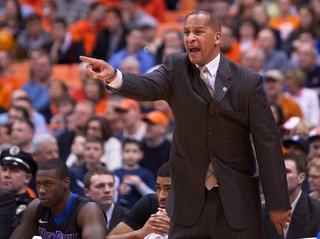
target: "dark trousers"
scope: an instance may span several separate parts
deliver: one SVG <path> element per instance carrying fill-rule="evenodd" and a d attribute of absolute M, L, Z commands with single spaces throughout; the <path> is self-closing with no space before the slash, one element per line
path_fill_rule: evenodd
<path fill-rule="evenodd" d="M 257 220 L 257 224 L 251 227 L 239 230 L 232 228 L 228 222 L 224 213 L 220 197 L 218 188 L 214 188 L 210 191 L 206 190 L 206 200 L 201 215 L 198 220 L 194 225 L 190 226 L 184 226 L 177 224 L 172 220 L 170 222 L 170 226 L 169 239 L 212 239 L 264 239 L 263 233 L 262 224 L 261 220 Z"/>

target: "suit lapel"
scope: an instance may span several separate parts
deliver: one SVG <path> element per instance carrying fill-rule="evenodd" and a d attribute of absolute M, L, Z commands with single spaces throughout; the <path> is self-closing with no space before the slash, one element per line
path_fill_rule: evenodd
<path fill-rule="evenodd" d="M 192 71 L 190 72 L 189 73 L 191 81 L 191 84 L 193 88 L 198 94 L 199 95 L 209 103 L 211 102 L 212 98 L 205 84 L 201 78 L 200 76 L 200 72 L 196 65 L 192 64 Z"/>
<path fill-rule="evenodd" d="M 195 91 L 209 103 L 214 104 L 218 104 L 226 94 L 229 90 L 232 84 L 229 80 L 229 79 L 232 75 L 229 66 L 229 60 L 222 54 L 220 54 L 220 61 L 216 77 L 213 98 L 211 96 L 205 84 L 201 78 L 200 77 L 200 73 L 198 68 L 197 68 L 193 63 L 191 68 L 192 69 L 189 73 L 191 81 L 192 86 Z"/>
<path fill-rule="evenodd" d="M 214 93 L 211 107 L 214 107 L 220 102 L 230 89 L 232 84 L 230 80 L 228 79 L 230 79 L 232 75 L 229 66 L 229 60 L 222 54 L 220 54 L 220 61 L 215 81 Z"/>

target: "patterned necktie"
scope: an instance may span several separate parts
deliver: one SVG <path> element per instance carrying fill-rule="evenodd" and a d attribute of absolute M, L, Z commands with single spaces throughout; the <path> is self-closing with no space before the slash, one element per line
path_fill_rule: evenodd
<path fill-rule="evenodd" d="M 199 66 L 200 72 L 200 76 L 203 81 L 207 87 L 209 92 L 212 98 L 213 94 L 213 88 L 211 84 L 207 75 L 208 74 L 208 70 L 206 66 Z"/>
<path fill-rule="evenodd" d="M 217 180 L 214 174 L 214 169 L 212 163 L 210 162 L 208 169 L 206 173 L 205 183 L 205 187 L 210 191 L 213 187 L 217 186 Z"/>

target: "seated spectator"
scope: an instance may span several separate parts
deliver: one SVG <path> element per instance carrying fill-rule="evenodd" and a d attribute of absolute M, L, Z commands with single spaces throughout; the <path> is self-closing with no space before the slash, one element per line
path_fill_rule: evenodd
<path fill-rule="evenodd" d="M 106 10 L 106 27 L 99 32 L 97 36 L 96 42 L 92 52 L 93 57 L 104 60 L 108 61 L 111 56 L 116 52 L 120 50 L 126 46 L 126 38 L 127 30 L 124 25 L 122 21 L 122 17 L 119 9 L 115 8 L 111 8 Z"/>
<path fill-rule="evenodd" d="M 85 195 L 98 203 L 101 207 L 105 213 L 107 218 L 107 231 L 110 232 L 117 225 L 122 221 L 124 217 L 128 214 L 130 210 L 126 208 L 120 206 L 115 203 L 115 195 L 116 191 L 115 178 L 113 174 L 107 169 L 102 167 L 98 167 L 90 170 L 85 174 L 84 179 L 84 183 L 85 187 L 84 189 Z"/>
<path fill-rule="evenodd" d="M 305 87 L 306 83 L 306 77 L 305 73 L 301 70 L 297 68 L 291 68 L 284 72 L 284 80 L 286 91 L 285 96 L 293 100 L 298 103 L 303 113 L 304 119 L 310 121 L 313 125 L 318 125 L 319 121 L 319 101 L 318 94 L 315 90 Z"/>
<path fill-rule="evenodd" d="M 155 191 L 155 177 L 151 171 L 139 165 L 139 163 L 143 157 L 143 152 L 139 142 L 131 139 L 127 139 L 123 144 L 122 151 L 122 156 L 123 164 L 122 168 L 115 170 L 113 174 L 120 178 L 119 197 L 119 205 L 123 206 L 129 209 L 142 197 L 147 194 Z"/>
<path fill-rule="evenodd" d="M 55 0 L 55 2 L 57 6 L 57 17 L 59 18 L 63 18 L 65 19 L 68 26 L 86 18 L 88 11 L 88 1 L 86 0 L 67 0 L 69 1 L 63 0 Z"/>
<path fill-rule="evenodd" d="M 41 17 L 37 14 L 31 14 L 25 21 L 25 29 L 21 31 L 21 32 L 17 38 L 17 43 L 19 47 L 23 51 L 24 51 L 26 55 L 32 51 L 35 50 L 39 49 L 45 46 L 49 41 L 50 37 L 49 33 L 42 28 L 41 23 Z"/>
<path fill-rule="evenodd" d="M 52 22 L 51 39 L 44 47 L 45 50 L 48 51 L 53 63 L 56 64 L 67 64 L 80 63 L 79 56 L 85 54 L 82 41 L 72 41 L 72 35 L 68 28 L 68 27 L 64 19 L 58 18 Z"/>
<path fill-rule="evenodd" d="M 221 50 L 223 54 L 232 60 L 237 63 L 240 63 L 241 50 L 240 47 L 239 42 L 236 40 L 234 32 L 233 27 L 228 25 L 222 25 L 221 30 L 222 35 L 221 38 Z"/>
<path fill-rule="evenodd" d="M 170 168 L 169 163 L 164 163 L 159 169 L 157 173 L 156 183 L 157 193 L 155 194 L 149 194 L 141 198 L 130 211 L 126 217 L 110 232 L 106 239 L 121 239 L 126 238 L 130 239 L 139 238 L 145 238 L 148 234 L 154 233 L 163 235 L 168 234 L 169 229 L 169 225 L 170 219 L 168 215 L 164 210 L 165 209 L 170 190 L 171 184 Z"/>
<path fill-rule="evenodd" d="M 4 3 L 4 9 L 0 14 L 0 20 L 2 20 L 6 22 L 6 26 L 8 27 L 10 32 L 14 38 L 16 38 L 24 28 L 24 18 L 22 13 L 23 5 L 22 7 L 19 0 L 5 0 Z"/>
<path fill-rule="evenodd" d="M 88 121 L 86 125 L 85 134 L 86 132 L 86 137 L 94 137 L 99 139 L 103 141 L 104 147 L 104 153 L 100 160 L 105 165 L 108 170 L 113 171 L 122 167 L 121 148 L 122 150 L 121 141 L 116 138 L 112 136 L 111 130 L 107 121 L 104 117 L 98 116 L 92 116 Z"/>
<path fill-rule="evenodd" d="M 137 58 L 139 60 L 140 64 L 140 73 L 145 74 L 151 67 L 155 65 L 155 60 L 153 55 L 149 53 L 144 51 L 142 43 L 143 41 L 142 36 L 143 38 L 142 31 L 138 28 L 129 29 L 126 38 L 126 47 L 115 53 L 111 56 L 108 63 L 114 67 L 120 69 L 120 66 L 123 59 L 128 56 L 133 56 Z"/>
<path fill-rule="evenodd" d="M 258 43 L 257 46 L 263 50 L 265 54 L 265 60 L 263 68 L 263 71 L 266 72 L 269 70 L 273 70 L 275 69 L 279 70 L 283 73 L 288 69 L 289 65 L 289 61 L 288 56 L 285 51 L 276 49 L 276 37 L 275 33 L 272 29 L 268 28 L 264 28 L 259 31 L 257 35 L 257 39 Z"/>
<path fill-rule="evenodd" d="M 76 176 L 77 180 L 77 184 L 82 188 L 84 188 L 84 176 L 89 170 L 94 168 L 97 167 L 104 167 L 104 163 L 103 165 L 100 160 L 104 152 L 103 144 L 101 140 L 96 138 L 90 137 L 91 138 L 87 137 L 85 142 L 84 145 L 83 158 L 83 162 L 81 165 L 77 166 L 72 166 L 69 168 Z"/>
<path fill-rule="evenodd" d="M 15 196 L 16 206 L 16 213 L 18 220 L 18 224 L 21 221 L 23 212 L 24 212 L 27 206 L 36 196 L 35 192 L 27 188 L 29 183 L 36 174 L 38 167 L 31 154 L 21 150 L 18 146 L 14 146 L 9 149 L 2 151 L 0 158 L 0 165 L 1 163 L 0 172 L 0 187 L 9 191 Z"/>
<path fill-rule="evenodd" d="M 104 116 L 108 122 L 109 125 L 111 129 L 112 135 L 115 136 L 119 134 L 123 131 L 123 124 L 122 120 L 120 120 L 121 115 L 120 114 L 116 109 L 119 103 L 119 102 L 124 98 L 119 95 L 115 94 L 112 94 L 109 98 L 107 104 L 105 108 Z"/>
<path fill-rule="evenodd" d="M 299 105 L 293 100 L 284 95 L 283 91 L 284 77 L 280 70 L 270 70 L 266 72 L 265 77 L 265 88 L 268 100 L 271 103 L 275 103 L 279 105 L 281 107 L 284 114 L 284 120 L 286 121 L 290 118 L 294 116 L 298 117 L 302 119 L 303 118 L 303 114 L 301 109 Z"/>
<path fill-rule="evenodd" d="M 291 222 L 289 223 L 287 228 L 283 229 L 284 238 L 307 238 L 316 237 L 318 234 L 320 226 L 320 202 L 309 196 L 301 190 L 301 186 L 306 177 L 305 173 L 306 169 L 305 161 L 293 154 L 285 154 L 284 156 L 287 175 L 287 180 L 289 196 L 290 201 L 292 209 L 292 215 Z M 265 209 L 265 205 L 263 205 L 265 219 L 264 220 L 264 226 L 265 238 L 268 239 L 278 238 L 279 235 L 274 226 L 268 215 L 266 215 Z M 310 180 L 310 176 L 316 176 L 310 173 L 309 178 Z"/>
<path fill-rule="evenodd" d="M 84 150 L 86 139 L 87 138 L 81 135 L 77 135 L 74 139 L 71 146 L 71 151 L 67 159 L 66 158 L 66 163 L 68 167 L 77 166 L 75 167 L 80 166 L 84 164 Z"/>
<path fill-rule="evenodd" d="M 92 2 L 89 6 L 87 17 L 81 20 L 79 20 L 73 24 L 68 26 L 72 35 L 72 42 L 83 42 L 84 51 L 87 56 L 92 56 L 92 52 L 96 41 L 97 35 L 105 26 L 104 18 L 105 16 L 105 7 L 103 3 L 99 2 Z"/>
<path fill-rule="evenodd" d="M 105 85 L 101 80 L 90 78 L 88 78 L 84 83 L 83 88 L 85 99 L 91 101 L 95 106 L 95 111 L 97 115 L 101 115 L 103 114 L 105 109 L 105 104 L 106 106 L 110 93 L 110 92 L 106 90 Z"/>
<path fill-rule="evenodd" d="M 29 80 L 21 88 L 26 91 L 32 102 L 33 106 L 38 112 L 43 114 L 49 124 L 49 122 L 51 117 L 50 112 L 49 101 L 48 86 L 52 76 L 53 68 L 53 64 L 48 53 L 42 50 L 36 50 L 38 55 L 35 59 L 31 60 L 31 64 L 30 69 L 31 74 Z"/>
<path fill-rule="evenodd" d="M 309 159 L 308 166 L 309 174 L 308 179 L 309 185 L 312 192 L 308 195 L 311 197 L 319 201 L 320 201 L 320 158 L 318 157 L 312 157 Z"/>
<path fill-rule="evenodd" d="M 127 138 L 138 140 L 136 141 L 142 142 L 144 138 L 146 131 L 146 124 L 140 119 L 141 108 L 138 102 L 134 100 L 125 98 L 123 98 L 116 107 L 116 111 L 120 114 L 120 119 L 122 122 L 123 126 L 123 130 L 115 136 L 122 142 L 124 142 Z"/>
<path fill-rule="evenodd" d="M 168 125 L 168 119 L 166 115 L 160 111 L 153 111 L 146 114 L 143 118 L 147 125 L 145 139 L 142 145 L 142 149 L 144 153 L 143 159 L 141 160 L 139 164 L 153 172 L 156 177 L 156 175 L 158 170 L 164 163 L 169 161 L 170 151 L 171 147 L 171 143 L 166 137 L 166 133 Z"/>
<path fill-rule="evenodd" d="M 310 158 L 315 157 L 319 157 L 320 159 L 320 127 L 317 127 L 313 129 L 309 132 L 308 142 L 309 140 L 309 155 L 308 155 Z"/>
<path fill-rule="evenodd" d="M 10 136 L 12 144 L 17 146 L 22 150 L 26 152 L 30 153 L 33 151 L 32 142 L 34 136 L 34 132 L 35 128 L 34 125 L 29 119 L 25 118 L 21 118 L 21 119 L 14 121 L 11 127 Z"/>

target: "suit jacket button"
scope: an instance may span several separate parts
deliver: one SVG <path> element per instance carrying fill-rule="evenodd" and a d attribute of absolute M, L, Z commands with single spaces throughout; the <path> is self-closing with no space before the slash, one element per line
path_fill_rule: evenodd
<path fill-rule="evenodd" d="M 216 113 L 212 110 L 210 110 L 210 114 L 214 114 Z"/>
<path fill-rule="evenodd" d="M 209 135 L 212 136 L 213 135 L 213 131 L 209 131 Z"/>

